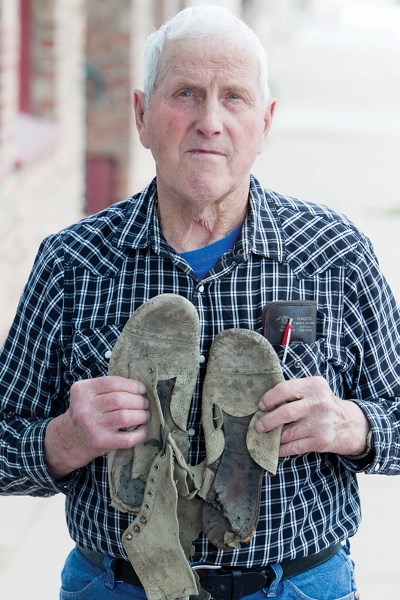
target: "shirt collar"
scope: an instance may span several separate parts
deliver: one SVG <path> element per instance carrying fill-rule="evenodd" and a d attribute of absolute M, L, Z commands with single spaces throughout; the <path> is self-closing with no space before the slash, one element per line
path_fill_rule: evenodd
<path fill-rule="evenodd" d="M 272 195 L 264 189 L 255 177 L 251 175 L 250 179 L 248 215 L 244 223 L 242 237 L 238 243 L 242 245 L 242 254 L 247 255 L 251 252 L 260 255 L 274 259 L 282 263 L 284 255 L 284 241 L 280 221 Z M 141 192 L 132 197 L 129 202 L 130 213 L 127 220 L 122 222 L 115 235 L 115 243 L 118 248 L 143 248 L 149 246 L 158 254 L 163 243 L 163 238 L 161 233 L 157 211 L 157 195 L 156 178 Z"/>
<path fill-rule="evenodd" d="M 128 203 L 128 207 L 129 213 L 127 219 L 122 221 L 119 228 L 115 232 L 114 242 L 118 248 L 125 248 L 134 249 L 152 246 L 158 254 L 161 243 L 161 234 L 157 211 L 157 194 L 156 179 L 154 178 L 148 186 L 142 191 L 131 198 Z"/>
<path fill-rule="evenodd" d="M 282 262 L 284 259 L 285 249 L 284 236 L 282 230 L 282 225 L 277 210 L 276 203 L 272 195 L 268 190 L 264 189 L 255 177 L 251 175 L 250 182 L 249 205 L 248 217 L 245 222 L 249 229 L 249 233 L 246 237 L 248 245 L 248 251 Z"/>

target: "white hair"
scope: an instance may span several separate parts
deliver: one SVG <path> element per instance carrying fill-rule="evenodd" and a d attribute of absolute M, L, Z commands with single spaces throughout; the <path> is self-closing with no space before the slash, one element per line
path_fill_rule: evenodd
<path fill-rule="evenodd" d="M 148 109 L 153 94 L 163 53 L 167 42 L 185 38 L 196 38 L 216 35 L 237 33 L 246 40 L 249 45 L 254 51 L 259 63 L 259 77 L 258 82 L 263 105 L 267 106 L 270 95 L 268 83 L 268 76 L 267 53 L 261 42 L 253 30 L 242 20 L 237 17 L 227 9 L 216 5 L 202 5 L 186 8 L 178 13 L 158 29 L 152 32 L 147 39 L 144 48 L 143 77 L 143 88 L 146 106 Z"/>

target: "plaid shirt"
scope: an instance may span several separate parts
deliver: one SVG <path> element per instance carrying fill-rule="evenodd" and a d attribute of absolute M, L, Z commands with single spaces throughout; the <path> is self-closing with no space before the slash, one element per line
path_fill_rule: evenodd
<path fill-rule="evenodd" d="M 0 493 L 48 496 L 61 491 L 66 495 L 67 521 L 72 538 L 80 545 L 116 556 L 126 557 L 120 539 L 131 517 L 110 507 L 106 459 L 101 457 L 58 483 L 50 475 L 44 457 L 44 434 L 48 420 L 68 409 L 70 387 L 75 381 L 107 374 L 107 357 L 130 314 L 144 302 L 161 293 L 177 293 L 189 299 L 197 309 L 201 326 L 201 352 L 206 358 L 212 341 L 221 330 L 240 327 L 262 332 L 262 308 L 271 301 L 315 300 L 318 308 L 317 342 L 310 344 L 292 343 L 283 369 L 286 378 L 320 375 L 326 378 L 336 396 L 355 400 L 364 410 L 372 426 L 375 456 L 367 460 L 350 460 L 338 455 L 313 453 L 281 459 L 276 477 L 265 476 L 256 536 L 239 550 L 218 551 L 202 538 L 196 542 L 196 560 L 249 567 L 307 555 L 354 534 L 361 519 L 356 475 L 357 471 L 396 474 L 400 471 L 400 311 L 380 271 L 370 243 L 347 219 L 326 208 L 282 196 L 264 189 L 251 177 L 249 209 L 240 240 L 202 281 L 198 281 L 186 261 L 168 246 L 160 231 L 156 208 L 157 198 L 155 181 L 141 193 L 44 240 L 1 355 L 0 368 Z M 191 441 L 190 459 L 193 465 L 204 457 L 199 401 L 206 363 L 202 365 L 188 425 L 196 431 Z"/>

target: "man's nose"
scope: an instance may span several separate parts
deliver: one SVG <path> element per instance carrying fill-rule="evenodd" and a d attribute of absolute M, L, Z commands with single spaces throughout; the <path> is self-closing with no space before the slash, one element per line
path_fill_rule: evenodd
<path fill-rule="evenodd" d="M 195 125 L 196 132 L 203 135 L 205 138 L 210 138 L 223 132 L 223 109 L 217 99 L 206 99 L 198 109 L 198 112 Z"/>

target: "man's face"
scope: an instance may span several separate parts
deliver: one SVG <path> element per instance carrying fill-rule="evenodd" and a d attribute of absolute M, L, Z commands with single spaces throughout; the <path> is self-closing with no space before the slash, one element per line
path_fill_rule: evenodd
<path fill-rule="evenodd" d="M 150 149 L 155 160 L 159 198 L 166 194 L 172 199 L 178 199 L 193 203 L 198 206 L 229 198 L 233 195 L 248 193 L 250 169 L 257 155 L 263 150 L 264 140 L 271 123 L 273 104 L 266 110 L 262 103 L 258 83 L 259 68 L 257 59 L 246 43 L 235 36 L 213 37 L 208 38 L 179 40 L 168 43 L 162 61 L 149 109 L 143 108 L 143 95 L 136 93 L 135 102 L 137 123 L 141 141 L 145 147 Z"/>

